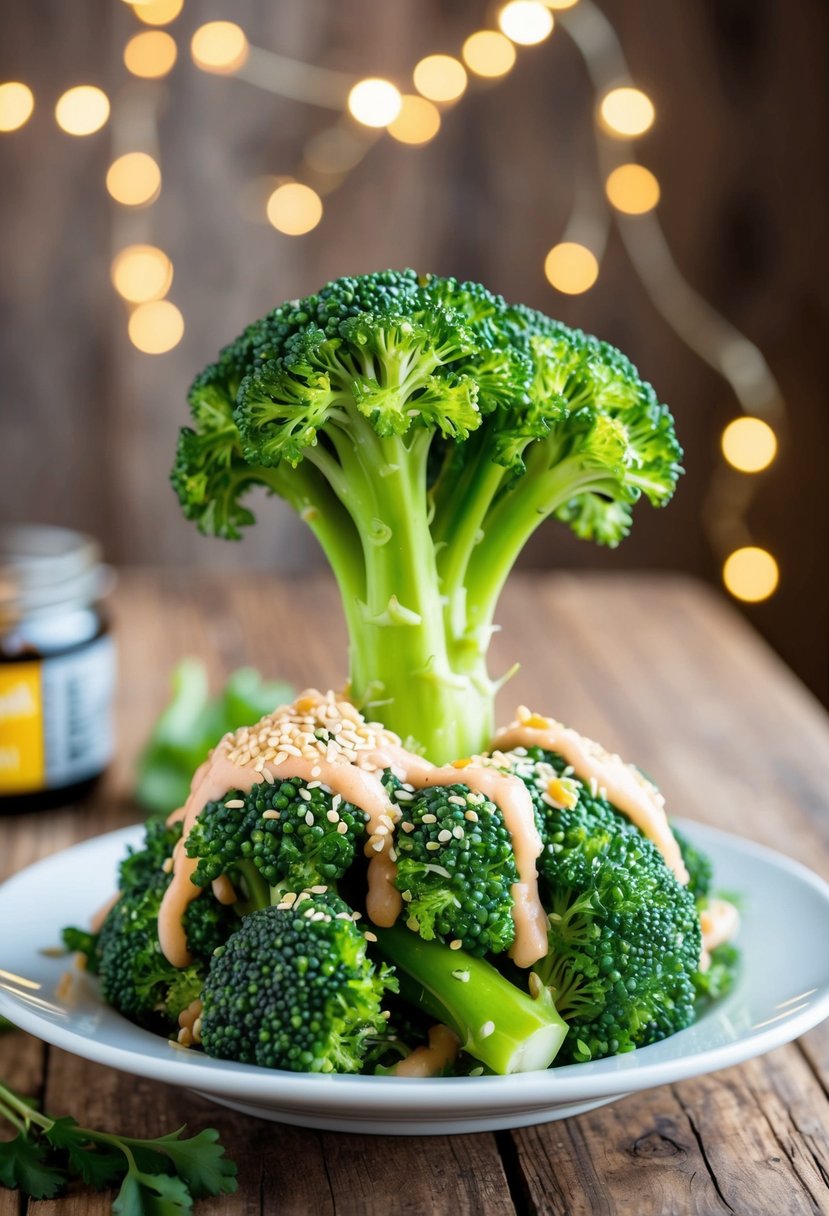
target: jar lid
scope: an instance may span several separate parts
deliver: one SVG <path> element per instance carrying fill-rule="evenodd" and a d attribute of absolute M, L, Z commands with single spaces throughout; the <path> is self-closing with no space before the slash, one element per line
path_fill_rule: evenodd
<path fill-rule="evenodd" d="M 41 525 L 10 525 L 0 527 L 0 620 L 7 623 L 31 614 L 92 604 L 110 591 L 113 580 L 112 571 L 102 563 L 101 546 L 94 538 L 65 528 Z"/>

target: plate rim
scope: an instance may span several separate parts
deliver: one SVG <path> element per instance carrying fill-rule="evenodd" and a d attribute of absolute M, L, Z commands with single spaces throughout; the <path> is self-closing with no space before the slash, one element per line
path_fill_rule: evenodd
<path fill-rule="evenodd" d="M 740 1064 L 799 1037 L 829 1016 L 829 979 L 804 1009 L 736 1040 L 671 1059 L 642 1063 L 639 1052 L 604 1060 L 506 1076 L 431 1078 L 378 1077 L 366 1075 L 296 1073 L 213 1059 L 170 1046 L 169 1060 L 81 1034 L 22 1004 L 16 994 L 0 985 L 0 1011 L 16 1026 L 71 1054 L 133 1075 L 224 1096 L 271 1102 L 306 1110 L 321 1102 L 328 1114 L 342 1113 L 371 1099 L 377 1107 L 393 1113 L 403 1094 L 406 1110 L 415 1117 L 433 1109 L 437 1093 L 442 1094 L 441 1109 L 444 1116 L 474 1115 L 488 1099 L 504 1104 L 505 1115 L 511 1105 L 544 1113 L 555 1105 L 641 1091 Z M 701 822 L 678 818 L 672 822 L 704 846 L 707 837 L 785 872 L 814 891 L 824 903 L 829 919 L 829 883 L 807 866 L 767 846 Z M 40 869 L 105 845 L 123 847 L 139 838 L 143 821 L 92 837 L 41 858 L 0 884 L 0 901 L 31 881 Z M 125 1031 L 163 1043 L 163 1038 L 123 1020 Z M 635 1059 L 637 1066 L 626 1068 L 617 1062 Z"/>

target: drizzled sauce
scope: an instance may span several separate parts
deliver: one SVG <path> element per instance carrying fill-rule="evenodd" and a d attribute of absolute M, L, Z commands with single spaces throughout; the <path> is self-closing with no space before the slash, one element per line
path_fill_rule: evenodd
<path fill-rule="evenodd" d="M 535 747 L 560 754 L 573 769 L 576 776 L 584 782 L 595 782 L 597 791 L 630 819 L 659 850 L 679 881 L 685 886 L 689 877 L 676 840 L 669 826 L 661 793 L 636 770 L 616 755 L 610 754 L 593 741 L 553 720 L 520 711 L 518 720 L 496 735 L 494 747 L 502 751 Z"/>
<path fill-rule="evenodd" d="M 461 1043 L 453 1031 L 443 1024 L 437 1024 L 428 1031 L 429 1045 L 416 1048 L 394 1067 L 394 1076 L 422 1078 L 439 1076 L 446 1067 L 454 1063 Z"/>

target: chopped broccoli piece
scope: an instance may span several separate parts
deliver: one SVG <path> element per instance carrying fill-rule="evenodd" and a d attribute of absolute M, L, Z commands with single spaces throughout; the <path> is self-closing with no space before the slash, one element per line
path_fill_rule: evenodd
<path fill-rule="evenodd" d="M 354 859 L 365 830 L 366 814 L 318 784 L 312 787 L 297 778 L 271 784 L 259 782 L 248 792 L 232 790 L 220 801 L 208 803 L 197 818 L 184 846 L 189 857 L 199 859 L 192 880 L 202 888 L 223 874 L 241 880 L 250 908 L 272 903 L 269 889 L 298 891 L 317 884 L 329 885 L 343 876 Z"/>
<path fill-rule="evenodd" d="M 403 895 L 406 926 L 424 939 L 460 940 L 470 954 L 502 953 L 508 950 L 514 939 L 512 885 L 518 882 L 511 837 L 498 806 L 460 784 L 425 790 L 401 802 L 404 819 L 397 836 L 398 865 L 395 883 Z"/>
<path fill-rule="evenodd" d="M 420 1009 L 448 1025 L 458 1036 L 462 1050 L 473 1056 L 498 1075 L 547 1068 L 556 1056 L 567 1033 L 567 1025 L 558 1014 L 548 991 L 540 983 L 535 986 L 535 996 L 530 996 L 508 980 L 489 963 L 460 949 L 454 950 L 436 941 L 427 942 L 406 928 L 399 925 L 389 929 L 377 929 L 378 948 L 396 967 L 403 997 Z"/>
<path fill-rule="evenodd" d="M 712 1002 L 728 994 L 732 989 L 739 971 L 741 952 L 737 946 L 729 942 L 715 947 L 710 954 L 710 964 L 705 971 L 697 970 L 693 977 L 698 1012 Z"/>
<path fill-rule="evenodd" d="M 685 835 L 672 824 L 672 832 L 680 848 L 681 855 L 689 876 L 688 889 L 696 898 L 698 902 L 710 894 L 713 875 L 713 866 L 709 857 L 690 842 Z"/>
<path fill-rule="evenodd" d="M 375 1039 L 389 1037 L 381 1006 L 384 992 L 395 984 L 389 971 L 368 959 L 364 934 L 354 923 L 347 905 L 334 894 L 301 893 L 291 908 L 271 907 L 253 911 L 212 959 L 203 994 L 202 1039 L 208 1055 L 269 1067 L 308 1072 L 359 1072 Z"/>

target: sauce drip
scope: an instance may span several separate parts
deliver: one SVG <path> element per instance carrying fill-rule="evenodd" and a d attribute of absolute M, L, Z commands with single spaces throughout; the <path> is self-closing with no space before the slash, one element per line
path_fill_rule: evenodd
<path fill-rule="evenodd" d="M 626 763 L 617 755 L 606 752 L 600 745 L 555 721 L 519 708 L 517 720 L 496 735 L 494 747 L 505 752 L 520 747 L 526 748 L 537 747 L 560 754 L 573 769 L 576 776 L 584 782 L 595 782 L 597 791 L 619 810 L 655 844 L 681 884 L 686 885 L 689 877 L 678 845 L 669 826 L 661 793 L 634 768 Z"/>
<path fill-rule="evenodd" d="M 429 1044 L 415 1049 L 395 1066 L 393 1074 L 397 1076 L 422 1078 L 439 1076 L 447 1066 L 452 1064 L 457 1056 L 460 1045 L 460 1041 L 453 1031 L 443 1024 L 437 1024 L 428 1031 Z"/>

